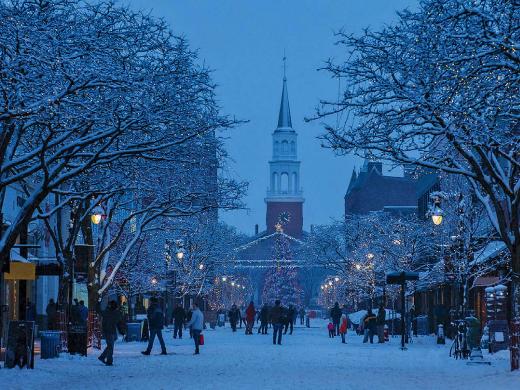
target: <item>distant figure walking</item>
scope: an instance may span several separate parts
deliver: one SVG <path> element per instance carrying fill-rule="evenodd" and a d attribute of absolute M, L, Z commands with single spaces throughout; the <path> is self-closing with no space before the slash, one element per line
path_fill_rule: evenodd
<path fill-rule="evenodd" d="M 254 305 L 255 304 L 251 301 L 247 309 L 246 310 L 246 335 L 252 335 L 253 333 L 253 328 L 256 312 Z"/>
<path fill-rule="evenodd" d="M 150 332 L 150 336 L 148 346 L 146 350 L 141 353 L 144 355 L 150 355 L 156 334 L 159 340 L 161 348 L 161 355 L 167 355 L 165 344 L 162 333 L 162 330 L 164 326 L 164 315 L 156 297 L 151 297 L 151 304 L 147 311 L 147 315 Z"/>
<path fill-rule="evenodd" d="M 342 313 L 341 309 L 338 302 L 335 302 L 335 304 L 333 308 L 332 308 L 330 312 L 330 316 L 334 325 L 334 327 L 335 335 L 339 335 L 339 326 Z"/>
<path fill-rule="evenodd" d="M 348 324 L 347 317 L 344 313 L 343 315 L 342 313 L 341 320 L 339 331 L 340 335 L 341 335 L 342 343 L 346 343 L 345 339 L 347 332 L 347 326 Z"/>
<path fill-rule="evenodd" d="M 114 345 L 117 338 L 117 329 L 122 322 L 122 316 L 117 304 L 118 302 L 111 300 L 105 310 L 101 310 L 99 302 L 95 310 L 102 316 L 102 325 L 101 323 L 102 332 L 106 342 L 106 348 L 98 358 L 103 363 L 108 366 L 112 366 L 113 362 L 113 357 Z"/>
<path fill-rule="evenodd" d="M 177 305 L 173 311 L 172 314 L 174 326 L 173 338 L 176 339 L 177 337 L 182 340 L 182 330 L 184 323 L 186 320 L 186 313 L 184 309 L 181 304 L 177 304 Z"/>
<path fill-rule="evenodd" d="M 204 317 L 202 312 L 201 312 L 197 303 L 193 303 L 192 308 L 192 316 L 190 320 L 186 325 L 186 327 L 191 327 L 195 346 L 195 355 L 199 354 L 200 337 L 204 326 Z"/>
<path fill-rule="evenodd" d="M 384 329 L 386 317 L 386 312 L 383 304 L 381 303 L 379 307 L 377 316 L 376 320 L 376 324 L 378 339 L 378 343 L 383 343 L 385 342 L 384 337 Z"/>
<path fill-rule="evenodd" d="M 229 319 L 231 327 L 233 332 L 236 332 L 237 326 L 237 321 L 238 323 L 240 317 L 240 313 L 236 305 L 237 304 L 233 304 L 228 314 Z"/>
<path fill-rule="evenodd" d="M 300 318 L 300 325 L 304 325 L 305 315 L 306 313 L 304 308 L 302 307 L 299 312 Z"/>
<path fill-rule="evenodd" d="M 272 324 L 273 328 L 273 344 L 281 345 L 282 337 L 282 327 L 284 316 L 283 309 L 280 304 L 281 304 L 280 300 L 275 300 L 275 306 L 271 309 L 270 316 L 270 320 Z"/>
<path fill-rule="evenodd" d="M 373 343 L 373 339 L 374 335 L 376 332 L 376 317 L 373 313 L 371 309 L 369 309 L 364 319 L 364 330 L 365 328 L 363 343 L 366 343 L 370 338 L 370 343 Z"/>
<path fill-rule="evenodd" d="M 290 329 L 290 333 L 292 336 L 294 323 L 296 316 L 296 311 L 293 305 L 289 305 L 289 307 L 286 312 L 287 314 L 286 322 L 285 327 L 284 334 L 286 334 L 288 330 L 289 329 Z"/>
<path fill-rule="evenodd" d="M 269 311 L 270 310 L 268 306 L 264 304 L 261 310 L 259 315 L 260 319 L 260 326 L 258 332 L 259 333 L 264 334 L 268 334 Z"/>
<path fill-rule="evenodd" d="M 327 326 L 329 337 L 330 338 L 334 338 L 334 325 L 332 321 L 330 321 Z"/>
<path fill-rule="evenodd" d="M 48 304 L 46 308 L 47 320 L 47 329 L 50 330 L 54 330 L 58 327 L 56 325 L 57 309 L 56 302 L 55 304 L 54 299 L 50 299 Z"/>

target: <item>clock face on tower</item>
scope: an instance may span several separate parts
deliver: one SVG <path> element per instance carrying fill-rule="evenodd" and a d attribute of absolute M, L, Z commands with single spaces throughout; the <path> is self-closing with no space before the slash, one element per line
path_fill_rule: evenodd
<path fill-rule="evenodd" d="M 282 212 L 281 212 L 278 219 L 279 221 L 282 225 L 285 225 L 290 222 L 291 218 L 290 212 L 284 211 Z"/>

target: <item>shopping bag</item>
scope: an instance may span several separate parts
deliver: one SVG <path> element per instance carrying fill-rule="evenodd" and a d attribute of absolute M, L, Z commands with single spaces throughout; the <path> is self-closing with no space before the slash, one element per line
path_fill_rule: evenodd
<path fill-rule="evenodd" d="M 199 345 L 202 345 L 200 346 L 204 345 L 204 335 L 202 334 L 200 334 L 199 339 Z"/>

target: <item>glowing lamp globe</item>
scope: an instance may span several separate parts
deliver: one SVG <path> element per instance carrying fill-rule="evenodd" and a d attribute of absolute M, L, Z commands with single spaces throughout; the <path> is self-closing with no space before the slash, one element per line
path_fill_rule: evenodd
<path fill-rule="evenodd" d="M 437 206 L 436 206 L 431 216 L 432 220 L 435 225 L 439 225 L 442 223 L 443 219 L 443 214 L 441 209 Z"/>

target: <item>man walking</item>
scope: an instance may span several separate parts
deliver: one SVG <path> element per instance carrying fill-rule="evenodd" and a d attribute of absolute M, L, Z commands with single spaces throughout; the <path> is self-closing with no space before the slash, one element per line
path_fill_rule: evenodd
<path fill-rule="evenodd" d="M 284 333 L 285 335 L 290 327 L 290 335 L 292 335 L 293 331 L 294 322 L 296 315 L 296 311 L 293 306 L 294 305 L 289 305 L 289 307 L 287 310 L 287 317 Z"/>
<path fill-rule="evenodd" d="M 55 300 L 51 298 L 46 308 L 47 320 L 47 329 L 50 330 L 55 330 L 56 328 L 57 307 L 54 301 Z"/>
<path fill-rule="evenodd" d="M 237 304 L 233 304 L 228 314 L 231 327 L 233 332 L 236 332 L 237 327 L 237 323 L 239 319 L 240 315 L 240 313 L 236 305 Z"/>
<path fill-rule="evenodd" d="M 84 301 L 80 299 L 79 304 L 79 313 L 81 324 L 82 325 L 84 326 L 87 325 L 88 319 L 88 309 L 85 305 Z"/>
<path fill-rule="evenodd" d="M 182 340 L 182 328 L 186 319 L 186 313 L 182 305 L 178 304 L 177 305 L 173 311 L 172 314 L 174 326 L 174 330 L 173 337 L 175 340 L 177 337 Z"/>
<path fill-rule="evenodd" d="M 185 327 L 191 327 L 193 333 L 193 337 L 195 346 L 195 355 L 199 354 L 200 335 L 203 329 L 204 323 L 204 317 L 202 312 L 201 312 L 197 303 L 193 303 L 192 308 L 193 307 L 191 320 L 187 323 Z"/>
<path fill-rule="evenodd" d="M 260 319 L 260 326 L 258 332 L 259 333 L 263 334 L 267 334 L 269 318 L 269 310 L 268 306 L 264 304 L 261 310 L 259 315 Z"/>
<path fill-rule="evenodd" d="M 106 342 L 106 348 L 98 358 L 103 363 L 108 366 L 112 366 L 113 362 L 113 355 L 114 345 L 117 338 L 117 329 L 118 325 L 123 320 L 116 301 L 110 301 L 107 308 L 105 310 L 101 310 L 99 302 L 96 308 L 98 313 L 102 316 L 102 332 Z"/>
<path fill-rule="evenodd" d="M 379 307 L 377 316 L 376 320 L 376 324 L 378 339 L 378 343 L 384 343 L 384 329 L 386 317 L 386 312 L 383 304 L 381 303 Z"/>
<path fill-rule="evenodd" d="M 167 355 L 166 349 L 164 341 L 162 334 L 162 330 L 164 326 L 164 315 L 156 297 L 151 297 L 151 304 L 147 311 L 147 316 L 150 332 L 150 336 L 148 346 L 146 350 L 141 352 L 144 355 L 150 355 L 156 334 L 158 338 L 161 346 L 161 355 Z"/>
<path fill-rule="evenodd" d="M 281 345 L 282 335 L 282 329 L 284 317 L 283 309 L 280 304 L 280 300 L 275 300 L 275 306 L 271 309 L 270 318 L 271 316 L 271 321 L 273 328 L 273 344 L 276 345 L 276 344 Z"/>
<path fill-rule="evenodd" d="M 330 317 L 331 317 L 333 322 L 335 335 L 339 335 L 339 329 L 342 312 L 338 302 L 335 302 L 335 306 L 331 309 L 330 313 Z"/>

